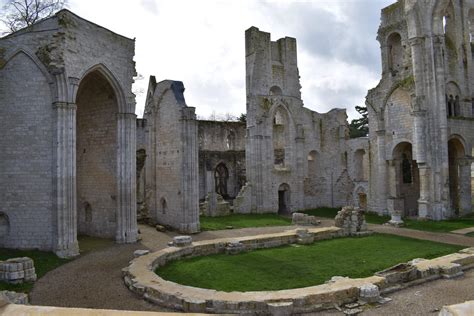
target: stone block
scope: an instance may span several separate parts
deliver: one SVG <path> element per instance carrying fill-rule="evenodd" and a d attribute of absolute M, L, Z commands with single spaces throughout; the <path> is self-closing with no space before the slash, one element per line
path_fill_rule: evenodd
<path fill-rule="evenodd" d="M 239 241 L 231 241 L 233 242 L 229 242 L 226 247 L 226 253 L 229 254 L 237 254 L 245 251 L 245 245 Z"/>
<path fill-rule="evenodd" d="M 138 250 L 134 251 L 134 256 L 135 258 L 145 255 L 149 254 L 151 252 L 148 250 Z"/>
<path fill-rule="evenodd" d="M 359 299 L 362 301 L 369 303 L 373 303 L 377 302 L 380 298 L 380 294 L 379 289 L 376 285 L 372 284 L 365 284 L 359 287 Z"/>
<path fill-rule="evenodd" d="M 276 302 L 274 303 L 269 303 L 267 304 L 270 315 L 275 316 L 283 316 L 292 315 L 293 313 L 293 302 Z"/>
<path fill-rule="evenodd" d="M 188 246 L 192 244 L 192 237 L 190 236 L 183 235 L 181 236 L 177 236 L 173 237 L 173 246 L 180 247 Z"/>
<path fill-rule="evenodd" d="M 318 225 L 322 222 L 318 221 L 315 216 L 311 216 L 307 214 L 295 212 L 295 213 L 292 214 L 292 224 L 295 225 L 307 226 L 314 225 Z"/>
<path fill-rule="evenodd" d="M 24 293 L 19 293 L 12 291 L 0 291 L 0 300 L 4 302 L 7 302 L 11 304 L 17 304 L 24 305 L 28 304 L 28 295 Z"/>

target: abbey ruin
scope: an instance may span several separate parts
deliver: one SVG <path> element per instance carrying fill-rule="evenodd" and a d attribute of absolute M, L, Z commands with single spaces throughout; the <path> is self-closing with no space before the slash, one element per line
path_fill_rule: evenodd
<path fill-rule="evenodd" d="M 135 73 L 134 41 L 81 18 L 66 9 L 52 17 L 0 39 L 0 111 L 1 123 L 0 214 L 0 247 L 50 249 L 64 257 L 77 255 L 77 234 L 114 238 L 117 242 L 128 243 L 137 241 L 137 209 L 156 222 L 186 233 L 200 232 L 199 212 L 213 216 L 234 213 L 289 213 L 323 206 L 340 207 L 351 205 L 382 214 L 401 212 L 403 216 L 438 220 L 465 214 L 472 211 L 471 163 L 474 138 L 474 71 L 472 38 L 474 33 L 474 3 L 463 0 L 428 1 L 400 0 L 383 10 L 378 36 L 382 53 L 382 80 L 367 96 L 366 102 L 369 112 L 369 136 L 353 139 L 349 137 L 346 109 L 334 109 L 326 113 L 318 113 L 303 106 L 298 68 L 296 38 L 286 37 L 272 42 L 270 34 L 251 26 L 245 33 L 247 122 L 224 122 L 197 120 L 194 106 L 186 103 L 183 82 L 150 78 L 143 119 L 135 116 L 135 97 L 131 90 Z"/>

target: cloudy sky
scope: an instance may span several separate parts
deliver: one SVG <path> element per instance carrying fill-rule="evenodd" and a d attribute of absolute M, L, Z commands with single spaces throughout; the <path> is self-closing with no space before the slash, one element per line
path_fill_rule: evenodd
<path fill-rule="evenodd" d="M 69 0 L 69 9 L 82 17 L 130 38 L 136 38 L 136 53 L 135 57 L 137 72 L 145 78 L 136 82 L 134 89 L 137 93 L 137 115 L 142 116 L 149 75 L 155 75 L 158 81 L 168 79 L 183 81 L 186 89 L 185 95 L 188 106 L 195 106 L 198 116 L 208 118 L 214 113 L 219 116 L 229 113 L 236 115 L 245 112 L 245 76 L 244 31 L 252 25 L 272 34 L 272 41 L 287 36 L 296 37 L 298 46 L 298 60 L 302 89 L 302 96 L 305 106 L 320 112 L 326 112 L 334 107 L 347 108 L 350 119 L 356 116 L 354 106 L 363 104 L 368 89 L 374 87 L 380 78 L 380 52 L 378 43 L 375 39 L 380 17 L 380 10 L 396 0 L 324 0 L 302 1 L 223 0 Z"/>

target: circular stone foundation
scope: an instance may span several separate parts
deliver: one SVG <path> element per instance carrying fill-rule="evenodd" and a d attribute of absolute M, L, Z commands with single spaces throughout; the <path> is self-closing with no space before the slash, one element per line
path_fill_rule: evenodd
<path fill-rule="evenodd" d="M 295 313 L 306 313 L 319 311 L 363 299 L 368 287 L 381 293 L 395 288 L 438 278 L 456 276 L 462 274 L 462 270 L 474 266 L 474 247 L 450 255 L 430 260 L 421 259 L 408 263 L 413 269 L 410 280 L 405 280 L 403 275 L 406 271 L 388 269 L 377 275 L 360 279 L 336 278 L 325 284 L 296 289 L 273 291 L 235 292 L 226 292 L 187 286 L 165 280 L 156 274 L 155 270 L 173 260 L 222 253 L 229 253 L 281 246 L 296 243 L 309 243 L 314 241 L 346 236 L 343 229 L 334 227 L 287 231 L 282 233 L 260 235 L 248 237 L 230 238 L 196 242 L 184 247 L 171 247 L 134 259 L 129 266 L 123 270 L 124 281 L 128 288 L 150 302 L 180 311 L 207 313 L 252 313 L 289 315 Z"/>

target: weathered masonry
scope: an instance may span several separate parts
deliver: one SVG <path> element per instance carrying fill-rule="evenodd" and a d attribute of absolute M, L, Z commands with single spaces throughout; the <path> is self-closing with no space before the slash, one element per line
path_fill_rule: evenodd
<path fill-rule="evenodd" d="M 62 10 L 52 17 L 0 39 L 0 135 L 0 195 L 0 247 L 35 248 L 55 251 L 60 257 L 72 256 L 78 253 L 77 234 L 114 238 L 118 242 L 134 242 L 137 238 L 136 211 L 135 163 L 136 121 L 134 96 L 130 90 L 135 73 L 134 54 L 134 41 L 119 35 L 83 19 L 66 10 Z"/>
<path fill-rule="evenodd" d="M 235 213 L 289 213 L 302 209 L 323 206 L 337 207 L 347 205 L 367 206 L 367 195 L 369 167 L 368 159 L 369 145 L 367 138 L 349 139 L 346 110 L 334 109 L 324 115 L 305 108 L 301 99 L 295 38 L 284 38 L 274 42 L 270 40 L 270 35 L 253 27 L 246 31 L 247 93 L 247 123 L 236 122 L 199 121 L 192 115 L 182 114 L 188 111 L 195 111 L 185 105 L 182 82 L 164 81 L 159 83 L 152 77 L 149 85 L 144 120 L 138 120 L 138 143 L 143 144 L 137 153 L 137 161 L 146 160 L 136 167 L 140 172 L 139 180 L 140 207 L 146 209 L 152 219 L 185 232 L 193 232 L 199 226 L 197 204 L 202 203 L 201 211 L 214 216 L 228 214 L 231 210 Z M 177 128 L 185 125 L 193 128 Z M 179 150 L 180 145 L 189 144 Z"/>
<path fill-rule="evenodd" d="M 382 10 L 382 17 L 377 39 L 381 43 L 383 74 L 377 87 L 369 91 L 367 101 L 369 112 L 371 160 L 370 172 L 369 209 L 381 213 L 401 211 L 403 215 L 424 218 L 441 219 L 471 212 L 472 206 L 471 169 L 474 138 L 474 70 L 473 66 L 474 4 L 469 0 L 407 1 L 397 2 Z"/>

